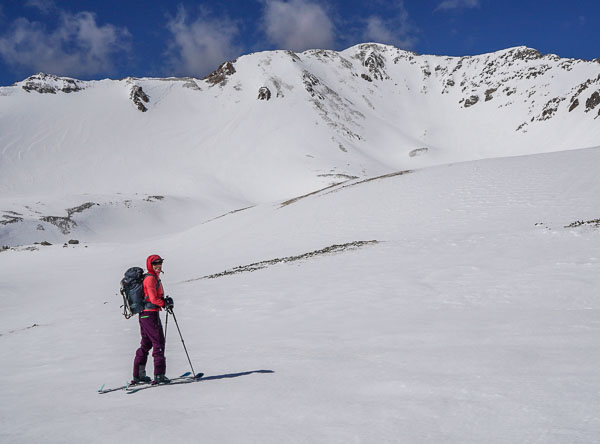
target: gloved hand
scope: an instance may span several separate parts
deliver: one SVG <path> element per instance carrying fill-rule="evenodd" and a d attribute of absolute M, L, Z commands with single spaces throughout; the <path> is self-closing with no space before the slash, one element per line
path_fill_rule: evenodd
<path fill-rule="evenodd" d="M 166 309 L 169 310 L 173 309 L 174 305 L 174 302 L 172 298 L 168 296 L 167 295 L 164 299 Z"/>

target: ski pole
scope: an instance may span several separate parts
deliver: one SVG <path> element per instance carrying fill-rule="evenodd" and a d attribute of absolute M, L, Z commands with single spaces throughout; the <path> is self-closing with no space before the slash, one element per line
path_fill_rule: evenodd
<path fill-rule="evenodd" d="M 171 313 L 175 322 L 177 328 L 184 348 L 188 361 L 192 370 L 192 373 L 195 378 L 196 374 L 194 370 L 183 338 L 179 327 L 178 324 L 176 317 L 172 308 L 168 308 L 168 313 Z"/>
<path fill-rule="evenodd" d="M 168 322 L 169 310 L 167 310 L 165 322 L 165 332 L 164 330 L 165 343 L 163 348 L 163 352 L 165 352 L 166 348 L 167 332 Z"/>

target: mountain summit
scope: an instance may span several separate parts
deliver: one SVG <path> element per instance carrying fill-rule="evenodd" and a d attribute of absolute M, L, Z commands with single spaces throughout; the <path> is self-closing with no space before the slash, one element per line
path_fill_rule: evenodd
<path fill-rule="evenodd" d="M 340 182 L 447 163 L 600 146 L 600 60 L 587 61 L 542 54 L 528 47 L 517 47 L 479 56 L 451 57 L 418 54 L 375 43 L 365 43 L 340 51 L 312 50 L 299 53 L 276 51 L 253 53 L 225 63 L 205 78 L 127 78 L 119 80 L 83 81 L 40 73 L 0 90 L 0 133 L 3 210 L 29 215 L 37 226 L 48 228 L 36 215 L 49 213 L 35 202 L 55 203 L 53 211 L 65 211 L 88 202 L 82 195 L 96 196 L 93 201 L 136 200 L 130 196 L 168 196 L 197 200 L 203 208 L 200 218 L 256 203 L 294 197 Z M 26 202 L 15 206 L 13 196 L 25 196 Z"/>

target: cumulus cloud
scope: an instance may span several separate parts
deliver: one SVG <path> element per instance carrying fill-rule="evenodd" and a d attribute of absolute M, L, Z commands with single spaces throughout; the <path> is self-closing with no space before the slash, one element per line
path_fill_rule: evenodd
<path fill-rule="evenodd" d="M 417 41 L 416 32 L 419 30 L 411 23 L 409 15 L 404 5 L 404 1 L 399 1 L 394 6 L 394 12 L 385 18 L 378 16 L 369 16 L 366 21 L 366 26 L 363 37 L 365 41 L 370 41 L 378 43 L 390 44 L 403 49 L 413 49 Z"/>
<path fill-rule="evenodd" d="M 329 49 L 333 48 L 335 40 L 334 34 L 335 30 L 334 24 L 323 7 L 317 3 L 306 0 L 265 0 L 263 17 L 264 31 L 269 41 L 281 49 L 286 49 L 299 52 L 309 49 Z"/>
<path fill-rule="evenodd" d="M 114 72 L 113 57 L 129 50 L 130 35 L 126 28 L 119 28 L 109 24 L 98 26 L 94 13 L 88 12 L 81 12 L 74 14 L 61 12 L 57 28 L 50 32 L 43 23 L 29 21 L 25 18 L 17 18 L 0 38 L 0 56 L 9 67 L 18 72 L 39 71 L 68 76 L 95 75 Z"/>
<path fill-rule="evenodd" d="M 212 19 L 204 15 L 192 21 L 184 8 L 180 7 L 177 15 L 168 20 L 167 27 L 171 34 L 171 38 L 168 44 L 167 61 L 171 74 L 181 76 L 202 76 L 217 68 L 221 63 L 236 57 L 241 53 L 241 48 L 234 42 L 239 33 L 239 27 L 228 18 Z"/>
<path fill-rule="evenodd" d="M 436 7 L 435 11 L 442 10 L 440 11 L 445 11 L 459 9 L 464 9 L 475 8 L 480 6 L 479 0 L 444 0 Z"/>

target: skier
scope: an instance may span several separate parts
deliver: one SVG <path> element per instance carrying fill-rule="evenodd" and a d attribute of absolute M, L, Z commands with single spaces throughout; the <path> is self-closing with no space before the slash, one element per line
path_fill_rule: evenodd
<path fill-rule="evenodd" d="M 143 282 L 145 301 L 144 309 L 139 315 L 139 320 L 141 336 L 141 347 L 136 351 L 133 368 L 133 379 L 132 384 L 143 382 L 151 382 L 155 384 L 168 384 L 171 380 L 165 376 L 166 370 L 166 361 L 164 353 L 165 339 L 159 314 L 161 308 L 170 309 L 174 306 L 172 298 L 164 296 L 164 291 L 160 278 L 163 260 L 159 255 L 150 255 L 146 262 L 148 273 Z M 145 369 L 149 352 L 153 348 L 154 370 L 154 380 L 147 376 Z"/>

